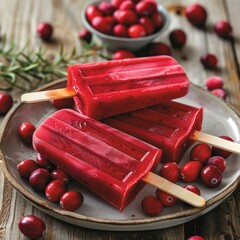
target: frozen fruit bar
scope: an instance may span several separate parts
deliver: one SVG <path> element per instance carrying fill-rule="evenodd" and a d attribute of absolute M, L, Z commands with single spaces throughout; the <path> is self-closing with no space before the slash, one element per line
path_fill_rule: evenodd
<path fill-rule="evenodd" d="M 168 162 L 172 161 L 178 163 L 186 150 L 193 142 L 189 137 L 192 135 L 195 130 L 201 130 L 203 114 L 203 109 L 190 106 L 172 101 L 152 106 L 139 110 L 109 118 L 103 120 L 104 123 L 115 128 L 147 142 L 163 150 L 162 162 Z"/>
<path fill-rule="evenodd" d="M 67 88 L 75 91 L 76 95 L 74 98 L 76 106 L 79 112 L 96 119 L 101 119 L 123 113 L 139 109 L 184 96 L 188 92 L 189 82 L 187 75 L 180 64 L 176 60 L 169 56 L 157 56 L 155 57 L 148 57 L 100 62 L 72 65 L 68 66 L 68 77 Z"/>
<path fill-rule="evenodd" d="M 36 130 L 33 137 L 33 145 L 35 150 L 40 153 L 53 163 L 63 169 L 74 178 L 102 198 L 117 208 L 121 211 L 126 205 L 132 201 L 145 184 L 139 180 L 148 172 L 155 169 L 160 160 L 162 151 L 144 142 L 88 117 L 72 110 L 59 110 L 45 120 Z"/>

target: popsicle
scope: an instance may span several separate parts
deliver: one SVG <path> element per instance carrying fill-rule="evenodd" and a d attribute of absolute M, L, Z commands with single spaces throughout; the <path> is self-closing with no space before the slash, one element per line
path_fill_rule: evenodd
<path fill-rule="evenodd" d="M 199 207 L 204 206 L 205 200 L 201 197 L 183 188 L 164 179 L 150 171 L 154 171 L 160 160 L 162 151 L 155 147 L 140 140 L 79 113 L 72 110 L 63 109 L 56 112 L 45 120 L 37 129 L 33 136 L 33 146 L 36 151 L 39 152 L 50 161 L 64 170 L 74 178 L 107 202 L 119 209 L 120 211 L 135 198 L 137 194 L 143 187 L 146 182 L 156 185 L 163 190 L 164 189 L 177 197 L 195 206 Z"/>
<path fill-rule="evenodd" d="M 189 81 L 187 75 L 180 64 L 176 60 L 169 56 L 155 56 L 153 57 L 147 57 L 99 62 L 71 65 L 68 66 L 68 71 L 67 88 L 58 90 L 24 94 L 22 97 L 22 102 L 37 102 L 52 99 L 61 99 L 65 97 L 70 97 L 74 96 L 75 104 L 79 112 L 96 119 L 100 119 L 135 110 L 166 101 L 181 97 L 187 94 L 189 86 Z"/>

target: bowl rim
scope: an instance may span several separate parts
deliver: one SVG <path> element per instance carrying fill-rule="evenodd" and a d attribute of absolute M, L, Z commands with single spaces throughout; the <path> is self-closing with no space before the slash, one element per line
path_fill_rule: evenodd
<path fill-rule="evenodd" d="M 91 25 L 86 18 L 85 12 L 86 12 L 87 7 L 91 5 L 95 5 L 102 1 L 97 0 L 99 1 L 91 1 L 86 4 L 82 10 L 81 15 L 82 21 L 84 26 L 90 31 L 94 34 L 102 38 L 107 39 L 112 41 L 131 42 L 138 42 L 151 40 L 155 38 L 161 33 L 163 32 L 169 27 L 170 23 L 170 15 L 166 8 L 162 5 L 158 3 L 157 4 L 158 12 L 161 13 L 164 19 L 164 23 L 165 22 L 162 28 L 158 31 L 150 35 L 138 38 L 134 38 L 118 37 L 102 33 L 91 26 Z"/>

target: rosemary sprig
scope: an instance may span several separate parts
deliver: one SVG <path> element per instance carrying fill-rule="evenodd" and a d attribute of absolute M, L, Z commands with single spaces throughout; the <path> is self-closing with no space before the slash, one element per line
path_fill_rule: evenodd
<path fill-rule="evenodd" d="M 16 88 L 22 91 L 30 91 L 35 88 L 42 84 L 47 83 L 52 81 L 66 76 L 66 68 L 68 64 L 73 64 L 77 62 L 82 62 L 91 56 L 98 56 L 104 59 L 110 60 L 110 58 L 104 54 L 104 46 L 98 46 L 92 42 L 88 43 L 82 41 L 82 51 L 79 53 L 77 53 L 75 46 L 70 54 L 66 54 L 62 45 L 58 54 L 52 59 L 46 58 L 46 52 L 44 49 L 40 48 L 37 52 L 27 51 L 25 45 L 22 49 L 17 49 L 16 45 L 12 42 L 9 47 L 6 36 L 3 36 L 0 42 L 0 90 L 10 91 Z"/>

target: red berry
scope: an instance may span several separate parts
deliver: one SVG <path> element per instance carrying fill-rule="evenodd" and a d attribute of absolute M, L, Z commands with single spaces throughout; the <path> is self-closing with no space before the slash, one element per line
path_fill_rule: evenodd
<path fill-rule="evenodd" d="M 204 163 L 210 158 L 212 153 L 211 149 L 209 145 L 205 143 L 200 143 L 196 145 L 191 149 L 190 156 L 190 158 L 191 160 L 195 160 L 201 162 L 202 164 L 206 164 Z"/>
<path fill-rule="evenodd" d="M 87 7 L 86 12 L 86 16 L 87 20 L 91 23 L 94 18 L 98 16 L 102 16 L 102 14 L 98 7 L 95 5 L 91 5 Z"/>
<path fill-rule="evenodd" d="M 177 202 L 177 198 L 165 192 L 160 190 L 161 189 L 157 189 L 156 191 L 156 195 L 159 200 L 160 200 L 163 205 L 167 207 L 172 206 Z"/>
<path fill-rule="evenodd" d="M 214 29 L 214 30 L 219 37 L 222 38 L 226 39 L 230 37 L 231 37 L 232 31 L 233 31 L 232 27 L 229 22 L 225 21 L 219 21 L 215 24 Z"/>
<path fill-rule="evenodd" d="M 101 12 L 103 15 L 112 15 L 114 11 L 114 9 L 113 5 L 109 2 L 105 1 L 101 1 L 98 6 L 98 8 Z"/>
<path fill-rule="evenodd" d="M 164 19 L 162 15 L 160 13 L 156 12 L 156 14 L 155 12 L 151 18 L 153 25 L 155 28 L 155 29 L 160 30 L 164 25 Z"/>
<path fill-rule="evenodd" d="M 89 30 L 83 29 L 78 33 L 78 34 L 79 39 L 82 40 L 87 41 L 85 42 L 90 43 L 92 39 L 92 35 L 91 32 L 87 31 Z M 64 99 L 62 100 L 66 100 L 68 99 Z M 70 99 L 72 98 L 67 98 Z M 54 101 L 56 101 L 55 99 Z M 59 101 L 58 99 L 57 101 Z"/>
<path fill-rule="evenodd" d="M 204 240 L 206 239 L 201 236 L 197 235 L 193 236 L 190 237 L 186 239 L 188 240 Z"/>
<path fill-rule="evenodd" d="M 149 35 L 153 33 L 154 31 L 154 27 L 151 20 L 149 19 L 151 18 L 146 17 L 142 17 L 139 19 L 139 23 L 144 27 L 146 34 L 147 35 Z"/>
<path fill-rule="evenodd" d="M 39 166 L 35 161 L 30 159 L 25 159 L 27 160 L 22 160 L 17 166 L 18 171 L 21 176 L 21 177 L 25 178 L 29 178 L 30 174 L 34 171 L 39 168 Z"/>
<path fill-rule="evenodd" d="M 185 189 L 190 191 L 200 196 L 201 194 L 200 190 L 197 186 L 193 185 L 189 185 L 191 184 L 187 185 L 184 187 Z"/>
<path fill-rule="evenodd" d="M 60 207 L 66 210 L 70 211 L 74 211 L 79 208 L 82 204 L 84 200 L 83 196 L 80 192 L 74 191 L 68 191 L 61 196 L 60 201 Z"/>
<path fill-rule="evenodd" d="M 226 97 L 226 91 L 225 93 L 224 89 L 215 89 L 211 90 L 211 93 L 217 96 L 218 97 L 222 98 L 223 99 L 227 98 Z"/>
<path fill-rule="evenodd" d="M 7 93 L 3 92 L 1 92 L 0 95 L 0 114 L 5 114 L 12 108 L 13 104 L 13 99 L 11 95 Z"/>
<path fill-rule="evenodd" d="M 53 32 L 53 28 L 51 24 L 49 23 L 44 22 L 42 23 L 37 26 L 37 30 L 38 36 L 42 39 L 46 41 L 49 41 L 51 39 Z"/>
<path fill-rule="evenodd" d="M 113 35 L 117 37 L 128 37 L 128 31 L 126 27 L 127 26 L 125 26 L 121 24 L 118 24 L 114 26 L 113 29 Z"/>
<path fill-rule="evenodd" d="M 128 26 L 135 24 L 138 22 L 138 18 L 135 12 L 131 10 L 119 10 L 117 15 L 116 16 L 118 23 Z"/>
<path fill-rule="evenodd" d="M 119 8 L 122 3 L 123 2 L 126 0 L 111 0 L 111 4 L 117 9 Z"/>
<path fill-rule="evenodd" d="M 149 196 L 147 197 L 146 197 L 142 200 L 141 205 L 144 212 L 149 215 L 155 215 L 159 214 L 162 210 L 163 209 L 163 205 L 159 199 L 154 196 Z"/>
<path fill-rule="evenodd" d="M 61 197 L 67 190 L 67 186 L 63 181 L 59 180 L 54 180 L 49 183 L 48 184 L 45 189 L 45 195 L 48 200 L 52 202 L 59 202 L 59 201 Z"/>
<path fill-rule="evenodd" d="M 150 43 L 147 47 L 147 52 L 149 56 L 162 55 L 171 55 L 171 50 L 169 46 L 167 44 L 159 42 L 152 42 L 154 43 Z"/>
<path fill-rule="evenodd" d="M 112 28 L 112 24 L 109 24 L 108 19 L 107 21 L 106 17 L 98 16 L 93 18 L 91 23 L 94 28 L 99 31 L 106 34 L 111 34 Z"/>
<path fill-rule="evenodd" d="M 69 108 L 73 108 L 74 104 L 74 102 L 73 98 L 67 98 L 63 99 L 56 99 L 51 101 L 51 104 L 57 109 Z"/>
<path fill-rule="evenodd" d="M 34 215 L 26 215 L 21 218 L 18 223 L 19 230 L 27 237 L 31 239 L 38 239 L 43 236 L 46 229 L 46 226 L 42 219 Z"/>
<path fill-rule="evenodd" d="M 160 168 L 159 175 L 168 180 L 174 183 L 178 181 L 180 176 L 181 171 L 178 165 L 174 162 L 168 162 L 170 163 L 166 163 Z"/>
<path fill-rule="evenodd" d="M 222 180 L 222 174 L 220 170 L 215 166 L 213 165 L 208 165 L 204 167 L 201 172 L 201 178 L 206 186 L 211 188 L 219 186 Z"/>
<path fill-rule="evenodd" d="M 129 37 L 134 38 L 138 38 L 146 36 L 146 32 L 144 27 L 142 25 L 138 24 L 133 24 L 135 25 L 131 25 L 128 29 L 128 33 Z"/>
<path fill-rule="evenodd" d="M 27 143 L 31 144 L 32 142 L 32 137 L 35 130 L 35 126 L 32 123 L 28 122 L 23 122 L 19 127 L 19 129 L 18 129 L 20 137 Z"/>
<path fill-rule="evenodd" d="M 228 151 L 221 149 L 220 149 L 216 147 L 212 147 L 212 155 L 216 156 L 220 156 L 224 158 L 225 159 L 231 155 L 232 153 Z M 220 136 L 220 138 L 230 141 L 234 142 L 233 139 L 228 136 Z"/>
<path fill-rule="evenodd" d="M 133 2 L 130 0 L 127 0 L 123 1 L 119 7 L 120 10 L 135 10 L 135 6 Z"/>
<path fill-rule="evenodd" d="M 207 69 L 215 69 L 217 66 L 218 61 L 217 57 L 213 54 L 207 53 L 208 54 L 203 54 L 200 58 L 200 60 L 203 66 Z"/>
<path fill-rule="evenodd" d="M 50 175 L 48 171 L 45 169 L 43 168 L 39 168 L 32 172 L 29 178 L 29 183 L 36 191 L 40 191 L 44 190 L 46 186 L 50 180 Z"/>
<path fill-rule="evenodd" d="M 41 168 L 44 168 L 50 172 L 51 171 L 56 167 L 44 157 L 43 156 L 42 154 L 38 153 L 37 152 L 36 161 Z"/>
<path fill-rule="evenodd" d="M 186 36 L 185 32 L 183 30 L 179 29 L 176 29 L 172 31 L 171 32 L 169 36 L 169 39 L 171 43 L 171 45 L 175 48 L 181 48 L 185 45 L 187 37 Z"/>
<path fill-rule="evenodd" d="M 197 180 L 199 176 L 202 169 L 202 164 L 198 161 L 188 161 L 182 166 L 181 171 L 181 177 L 184 182 L 193 182 Z"/>
<path fill-rule="evenodd" d="M 62 170 L 58 168 L 56 169 L 54 169 L 50 174 L 51 178 L 55 180 L 60 180 L 64 182 L 66 185 L 70 180 L 70 176 Z"/>
<path fill-rule="evenodd" d="M 190 4 L 186 9 L 186 16 L 190 23 L 197 27 L 201 27 L 200 28 L 204 26 L 207 19 L 207 13 L 205 9 L 202 5 L 198 4 Z"/>
<path fill-rule="evenodd" d="M 213 90 L 214 89 L 221 89 L 223 86 L 223 81 L 221 77 L 215 76 L 211 76 L 213 77 L 209 77 L 206 82 L 206 86 L 209 91 Z"/>
<path fill-rule="evenodd" d="M 154 2 L 144 1 L 140 1 L 140 2 L 136 4 L 135 8 L 138 15 L 141 16 L 148 16 L 148 17 L 153 15 L 153 13 L 157 11 L 157 7 L 155 3 Z"/>
<path fill-rule="evenodd" d="M 206 163 L 206 165 L 213 165 L 215 166 L 222 172 L 226 169 L 227 163 L 225 159 L 220 156 L 214 156 L 210 158 L 209 158 Z"/>
<path fill-rule="evenodd" d="M 113 55 L 113 59 L 116 60 L 128 58 L 134 58 L 136 57 L 135 54 L 127 50 L 122 50 L 124 49 L 116 51 Z"/>

